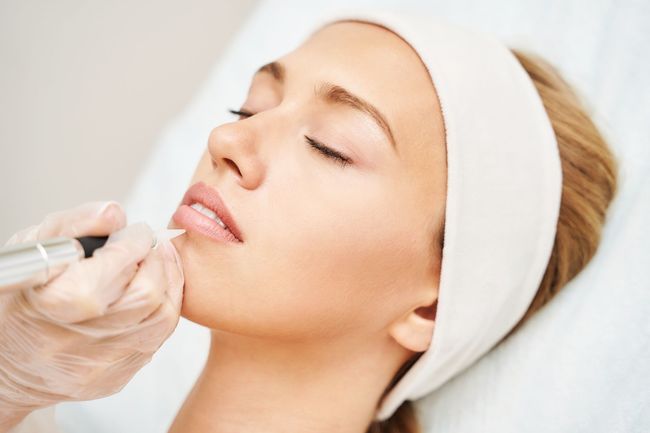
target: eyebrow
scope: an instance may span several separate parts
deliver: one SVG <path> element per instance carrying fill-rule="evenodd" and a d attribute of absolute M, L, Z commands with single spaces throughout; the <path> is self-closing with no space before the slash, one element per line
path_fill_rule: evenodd
<path fill-rule="evenodd" d="M 340 86 L 327 82 L 323 82 L 315 88 L 315 92 L 316 96 L 330 103 L 344 105 L 353 108 L 370 116 L 378 125 L 388 137 L 393 150 L 396 150 L 396 142 L 389 124 L 379 110 L 369 102 Z M 279 83 L 284 84 L 286 77 L 286 70 L 283 64 L 274 61 L 264 65 L 257 70 L 255 74 L 263 72 L 268 73 Z"/>

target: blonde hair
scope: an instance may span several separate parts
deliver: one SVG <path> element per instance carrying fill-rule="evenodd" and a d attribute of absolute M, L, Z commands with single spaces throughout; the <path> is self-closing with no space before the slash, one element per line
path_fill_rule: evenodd
<path fill-rule="evenodd" d="M 596 252 L 600 241 L 602 228 L 605 222 L 607 210 L 617 191 L 618 162 L 601 134 L 587 113 L 576 93 L 552 65 L 539 56 L 514 49 L 510 49 L 532 79 L 550 119 L 557 139 L 562 166 L 563 182 L 560 211 L 554 244 L 547 268 L 534 298 L 523 317 L 495 346 L 500 344 L 517 330 L 536 312 L 546 304 L 573 278 L 587 265 Z M 422 433 L 412 401 L 405 401 L 390 418 L 381 422 L 373 420 L 366 433 Z M 389 391 L 424 352 L 419 352 L 401 367 L 384 392 L 383 397 Z"/>

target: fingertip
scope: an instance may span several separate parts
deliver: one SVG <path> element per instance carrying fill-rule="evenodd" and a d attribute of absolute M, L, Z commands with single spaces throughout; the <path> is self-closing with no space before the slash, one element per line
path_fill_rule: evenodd
<path fill-rule="evenodd" d="M 108 226 L 112 228 L 111 232 L 121 229 L 126 226 L 126 220 L 127 222 L 126 214 L 121 204 L 116 201 L 111 200 L 103 203 L 100 209 L 98 210 L 97 215 L 106 222 Z"/>

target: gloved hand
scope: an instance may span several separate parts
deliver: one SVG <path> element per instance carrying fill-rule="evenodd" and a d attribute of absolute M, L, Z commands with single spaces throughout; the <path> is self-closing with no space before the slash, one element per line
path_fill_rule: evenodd
<path fill-rule="evenodd" d="M 33 410 L 67 400 L 88 400 L 110 395 L 120 391 L 139 369 L 144 366 L 175 328 L 179 319 L 184 281 L 180 259 L 170 240 L 160 241 L 155 249 L 151 249 L 153 233 L 144 222 L 126 227 L 126 216 L 117 202 L 91 202 L 73 209 L 48 215 L 42 223 L 15 234 L 6 245 L 59 236 L 100 236 L 112 233 L 104 247 L 95 251 L 93 256 L 71 265 L 63 272 L 41 287 L 29 287 L 19 291 L 0 294 L 0 432 L 5 432 Z"/>

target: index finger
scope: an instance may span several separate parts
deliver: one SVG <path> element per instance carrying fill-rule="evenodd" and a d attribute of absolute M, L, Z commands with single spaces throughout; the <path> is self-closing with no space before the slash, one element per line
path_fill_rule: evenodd
<path fill-rule="evenodd" d="M 99 236 L 108 235 L 117 230 L 123 228 L 126 224 L 126 216 L 124 211 L 119 203 L 114 201 L 103 202 L 99 201 L 88 202 L 71 209 L 55 212 L 47 216 L 40 225 L 37 235 L 37 239 L 44 239 L 59 236 L 73 237 L 88 236 Z"/>
<path fill-rule="evenodd" d="M 72 237 L 89 236 L 99 236 L 108 235 L 126 226 L 126 215 L 120 204 L 114 201 L 107 202 L 97 201 L 85 203 L 74 208 L 48 214 L 41 223 L 29 227 L 13 235 L 5 244 L 8 245 L 60 236 Z"/>

